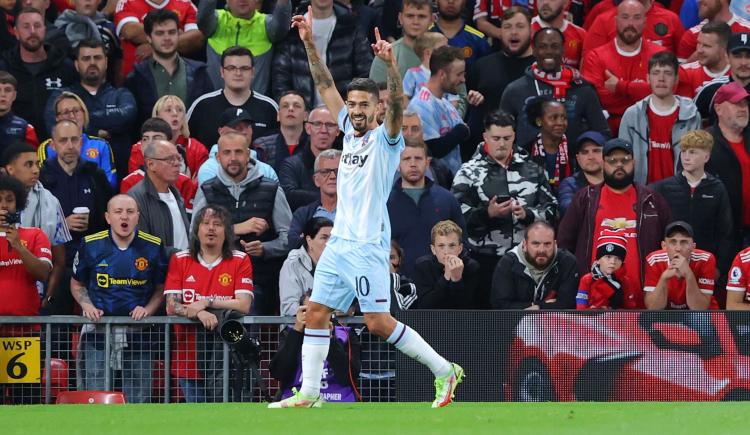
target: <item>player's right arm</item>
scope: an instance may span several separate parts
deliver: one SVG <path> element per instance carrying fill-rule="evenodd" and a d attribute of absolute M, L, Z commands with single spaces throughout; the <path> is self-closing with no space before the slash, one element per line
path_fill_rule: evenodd
<path fill-rule="evenodd" d="M 307 16 L 297 15 L 292 18 L 292 27 L 298 29 L 299 35 L 304 45 L 308 58 L 311 73 L 318 92 L 327 108 L 333 116 L 338 116 L 341 110 L 344 106 L 344 102 L 336 87 L 330 72 L 320 57 L 315 47 L 312 37 L 312 7 L 308 5 L 308 11 Z"/>

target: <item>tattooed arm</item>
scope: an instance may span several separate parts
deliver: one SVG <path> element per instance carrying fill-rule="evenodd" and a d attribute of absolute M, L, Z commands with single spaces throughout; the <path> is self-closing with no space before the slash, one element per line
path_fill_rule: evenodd
<path fill-rule="evenodd" d="M 384 124 L 387 132 L 390 137 L 396 137 L 401 131 L 403 114 L 405 101 L 403 91 L 403 87 L 397 63 L 395 57 L 393 56 L 391 44 L 380 38 L 379 28 L 375 28 L 376 43 L 372 45 L 375 55 L 381 59 L 388 65 L 387 76 L 387 87 L 389 94 L 389 103 L 387 107 Z"/>
<path fill-rule="evenodd" d="M 312 6 L 308 6 L 308 12 L 306 16 L 298 15 L 292 18 L 292 27 L 297 28 L 301 39 L 304 45 L 308 58 L 310 70 L 317 90 L 331 114 L 335 119 L 344 106 L 344 102 L 336 87 L 329 70 L 321 59 L 315 46 L 312 36 Z"/>
<path fill-rule="evenodd" d="M 71 294 L 79 304 L 82 310 L 82 314 L 88 319 L 94 321 L 98 321 L 104 313 L 103 310 L 96 308 L 91 300 L 85 286 L 74 278 L 71 278 Z"/>
<path fill-rule="evenodd" d="M 168 315 L 173 315 L 183 317 L 187 317 L 187 311 L 186 307 L 183 303 L 182 296 L 179 294 L 173 294 L 171 293 L 166 295 L 166 311 Z"/>

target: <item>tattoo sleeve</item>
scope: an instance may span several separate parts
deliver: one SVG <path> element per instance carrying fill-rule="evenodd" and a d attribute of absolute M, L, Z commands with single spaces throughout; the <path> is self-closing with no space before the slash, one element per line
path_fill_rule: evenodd
<path fill-rule="evenodd" d="M 305 43 L 305 49 L 307 53 L 311 74 L 317 88 L 320 93 L 324 90 L 334 86 L 334 82 L 328 69 L 321 59 L 313 43 Z"/>
<path fill-rule="evenodd" d="M 389 93 L 389 103 L 386 112 L 385 122 L 390 134 L 394 135 L 401 129 L 402 119 L 404 108 L 404 100 L 402 80 L 397 66 L 394 61 L 389 67 L 387 73 L 387 86 Z"/>
<path fill-rule="evenodd" d="M 177 316 L 186 317 L 187 315 L 187 311 L 185 307 L 182 303 L 182 298 L 180 295 L 172 294 L 168 294 L 166 298 L 167 302 L 167 309 Z"/>
<path fill-rule="evenodd" d="M 72 294 L 78 303 L 81 304 L 88 303 L 94 305 L 90 298 L 87 289 L 82 286 L 80 287 L 75 287 L 71 288 Z"/>

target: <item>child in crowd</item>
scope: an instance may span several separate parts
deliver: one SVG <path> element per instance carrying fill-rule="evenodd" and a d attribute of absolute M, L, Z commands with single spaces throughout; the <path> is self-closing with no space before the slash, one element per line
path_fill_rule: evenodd
<path fill-rule="evenodd" d="M 417 56 L 421 59 L 422 63 L 418 66 L 408 69 L 403 79 L 403 90 L 407 106 L 411 99 L 429 79 L 431 75 L 430 66 L 430 59 L 433 51 L 438 48 L 448 44 L 448 40 L 442 33 L 434 32 L 426 32 L 416 38 L 414 44 L 414 50 Z"/>
<path fill-rule="evenodd" d="M 605 230 L 600 236 L 597 243 L 596 260 L 593 265 L 591 272 L 581 278 L 576 299 L 576 308 L 580 310 L 585 309 L 612 309 L 616 308 L 635 309 L 643 308 L 643 297 L 638 285 L 629 281 L 624 264 L 627 242 L 624 236 L 618 231 Z"/>

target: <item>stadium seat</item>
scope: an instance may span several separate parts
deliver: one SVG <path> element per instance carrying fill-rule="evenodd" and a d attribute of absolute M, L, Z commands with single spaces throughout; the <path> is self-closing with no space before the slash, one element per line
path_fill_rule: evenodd
<path fill-rule="evenodd" d="M 68 390 L 68 380 L 69 372 L 67 363 L 64 360 L 56 358 L 51 358 L 50 377 L 49 377 L 51 384 L 51 397 L 56 397 L 60 391 Z M 48 379 L 46 371 L 44 369 L 42 377 L 42 384 L 45 385 Z"/>
<path fill-rule="evenodd" d="M 108 391 L 63 391 L 58 394 L 56 404 L 125 404 L 125 398 L 122 392 Z"/>

